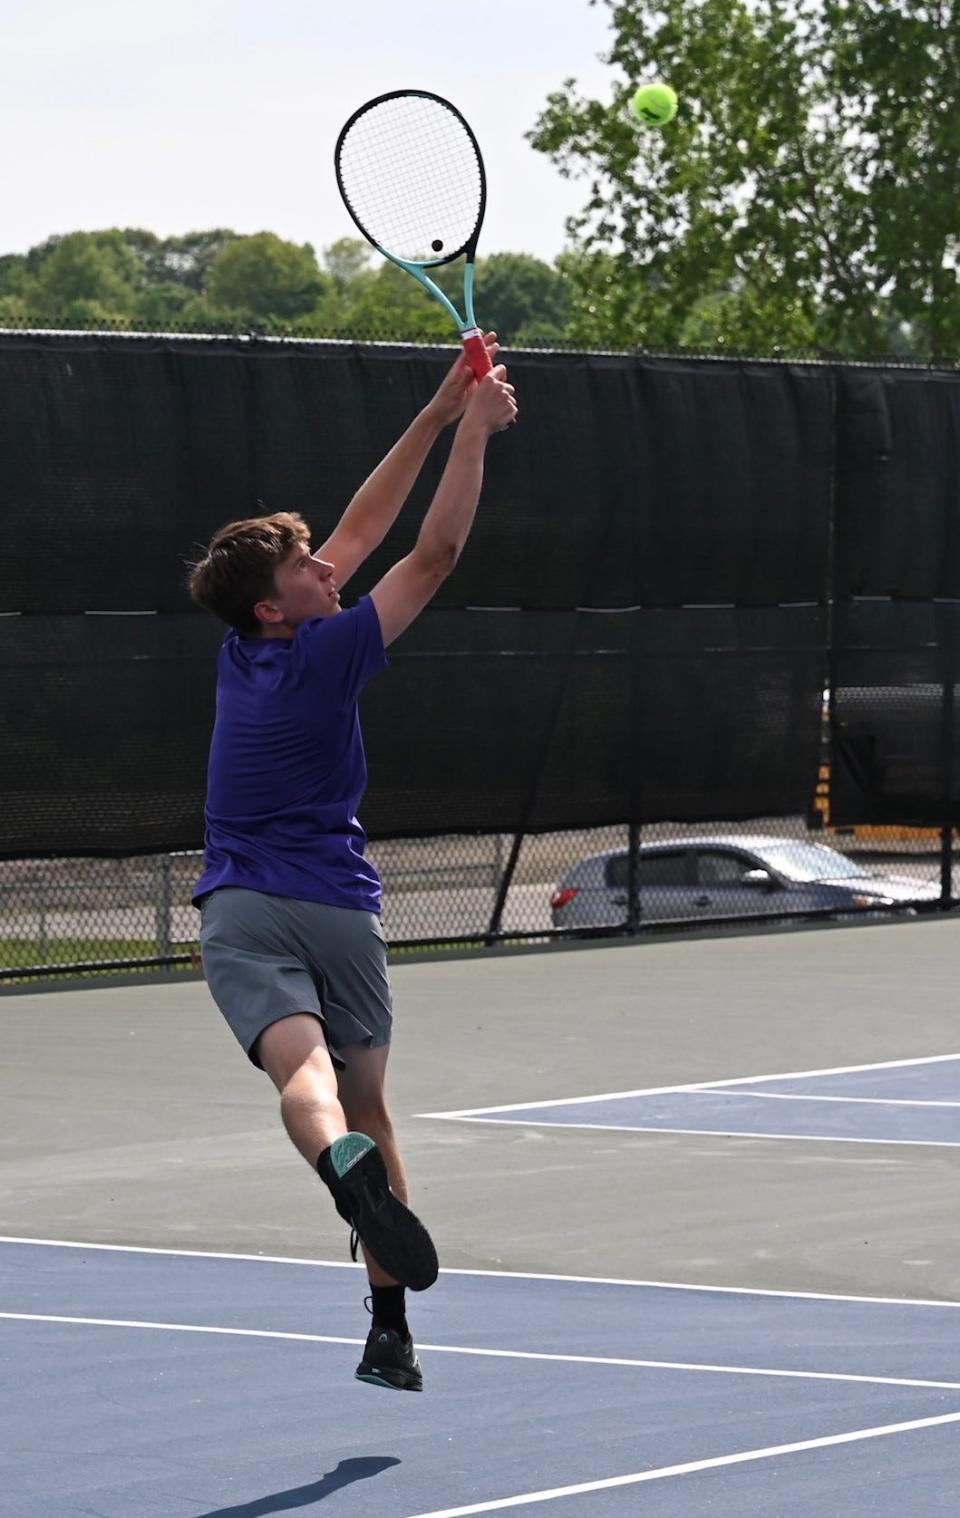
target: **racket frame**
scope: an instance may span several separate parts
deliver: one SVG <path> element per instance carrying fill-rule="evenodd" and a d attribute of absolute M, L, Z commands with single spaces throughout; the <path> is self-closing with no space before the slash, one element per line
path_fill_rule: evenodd
<path fill-rule="evenodd" d="M 475 376 L 478 380 L 493 367 L 474 314 L 474 259 L 486 208 L 486 179 L 483 159 L 474 133 L 460 111 L 446 99 L 428 90 L 402 89 L 384 93 L 366 102 L 354 111 L 341 130 L 335 147 L 334 164 L 338 187 L 345 206 L 358 229 L 377 252 L 418 281 L 444 308 L 457 328 Z M 355 213 L 344 185 L 340 165 L 341 148 L 351 128 L 359 118 L 375 107 L 389 100 L 410 97 L 422 98 L 436 101 L 457 118 L 469 138 L 477 160 L 480 184 L 480 205 L 471 236 L 458 248 L 434 259 L 415 261 L 405 260 L 387 250 L 366 229 Z M 467 256 L 464 271 L 464 311 L 463 316 L 446 294 L 425 271 L 451 263 L 462 255 Z"/>

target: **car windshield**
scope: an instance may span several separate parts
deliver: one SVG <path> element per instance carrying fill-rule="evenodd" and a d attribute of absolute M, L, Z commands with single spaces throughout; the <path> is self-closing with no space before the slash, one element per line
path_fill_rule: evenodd
<path fill-rule="evenodd" d="M 843 854 L 821 845 L 785 841 L 753 850 L 762 858 L 782 874 L 795 881 L 806 882 L 828 879 L 833 880 L 861 876 L 864 872 L 860 866 Z"/>

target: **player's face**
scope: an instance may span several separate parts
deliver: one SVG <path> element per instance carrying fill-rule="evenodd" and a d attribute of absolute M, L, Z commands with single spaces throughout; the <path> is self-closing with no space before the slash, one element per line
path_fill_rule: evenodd
<path fill-rule="evenodd" d="M 332 616 L 340 610 L 339 594 L 334 577 L 334 566 L 312 554 L 308 544 L 299 544 L 278 566 L 274 573 L 275 595 L 257 604 L 265 636 L 287 636 L 308 618 Z M 263 615 L 265 609 L 270 609 L 270 616 Z"/>

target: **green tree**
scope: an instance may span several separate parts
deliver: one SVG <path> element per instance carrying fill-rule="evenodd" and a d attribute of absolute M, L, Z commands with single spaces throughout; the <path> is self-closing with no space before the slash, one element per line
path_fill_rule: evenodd
<path fill-rule="evenodd" d="M 240 235 L 228 229 L 218 228 L 204 231 L 197 231 L 164 239 L 151 256 L 147 244 L 143 244 L 142 255 L 147 263 L 151 279 L 161 283 L 169 282 L 181 285 L 197 295 L 205 294 L 209 285 L 212 265 L 222 250 L 237 240 Z M 152 235 L 133 231 L 124 234 L 136 249 L 136 238 L 148 238 Z"/>
<path fill-rule="evenodd" d="M 164 255 L 165 243 L 160 237 L 146 229 L 139 228 L 131 229 L 116 230 L 116 235 L 134 259 L 138 271 L 137 282 L 144 286 L 160 283 L 169 277 L 164 266 Z"/>
<path fill-rule="evenodd" d="M 589 192 L 583 212 L 571 220 L 571 328 L 581 340 L 650 347 L 675 346 L 684 338 L 759 351 L 810 346 L 858 357 L 905 344 L 940 355 L 960 350 L 960 301 L 957 272 L 960 249 L 960 0 L 603 0 L 612 13 L 614 40 L 608 59 L 616 71 L 610 103 L 580 97 L 572 79 L 551 95 L 530 138 L 568 176 L 587 176 Z M 665 130 L 645 129 L 629 117 L 625 105 L 640 79 L 671 79 L 682 96 L 678 116 Z"/>
<path fill-rule="evenodd" d="M 214 333 L 233 334 L 249 332 L 252 327 L 270 330 L 273 325 L 272 320 L 255 318 L 246 310 L 232 309 L 216 305 L 209 297 L 201 294 L 195 295 L 188 292 L 187 298 L 174 315 L 169 315 L 169 324 L 175 331 L 187 333 Z"/>
<path fill-rule="evenodd" d="M 30 284 L 26 255 L 8 254 L 0 257 L 0 296 L 21 295 Z"/>
<path fill-rule="evenodd" d="M 501 342 L 521 346 L 526 342 L 561 340 L 566 331 L 570 310 L 569 288 L 564 274 L 529 254 L 502 252 L 477 261 L 475 303 L 484 328 L 496 330 Z"/>
<path fill-rule="evenodd" d="M 39 255 L 33 263 L 37 273 L 28 297 L 31 307 L 42 318 L 87 326 L 90 316 L 126 318 L 134 307 L 138 277 L 136 260 L 117 231 L 77 232 L 53 239 L 27 256 L 28 269 L 35 253 Z"/>
<path fill-rule="evenodd" d="M 455 339 L 451 321 L 440 305 L 425 292 L 411 276 L 388 261 L 382 260 L 374 271 L 361 271 L 346 285 L 330 315 L 332 319 L 331 334 L 368 340 L 387 339 L 428 342 L 447 342 Z M 452 286 L 451 276 L 441 269 L 436 283 Z M 456 301 L 456 291 L 454 287 L 447 291 Z"/>
<path fill-rule="evenodd" d="M 370 279 L 371 248 L 364 240 L 344 236 L 323 250 L 323 266 L 332 279 L 334 287 L 339 294 L 346 294 L 357 280 L 365 275 Z"/>
<path fill-rule="evenodd" d="M 297 246 L 267 231 L 234 240 L 221 247 L 213 259 L 205 292 L 213 306 L 247 314 L 254 320 L 285 320 L 303 315 L 315 306 L 330 281 L 318 267 L 313 248 L 308 244 Z"/>
<path fill-rule="evenodd" d="M 318 335 L 447 343 L 455 340 L 449 318 L 407 274 L 377 255 L 359 238 L 342 238 L 323 250 L 321 268 L 308 244 L 300 248 L 267 232 L 245 238 L 223 228 L 164 239 L 141 227 L 52 236 L 23 255 L 0 256 L 0 300 L 9 320 L 18 323 L 121 326 L 157 331 L 242 332 L 254 328 Z M 572 283 L 567 266 L 555 268 L 526 254 L 498 253 L 478 262 L 477 307 L 485 327 L 495 327 L 506 344 L 563 340 Z M 457 306 L 462 301 L 462 260 L 433 271 L 433 277 Z"/>
<path fill-rule="evenodd" d="M 326 297 L 302 325 L 345 336 L 398 338 L 413 341 L 446 342 L 456 340 L 449 317 L 405 272 L 386 261 L 374 258 L 365 242 L 345 237 L 323 251 L 323 264 L 333 283 L 333 299 Z M 527 254 L 499 253 L 478 261 L 476 272 L 476 306 L 484 328 L 495 328 L 503 341 L 515 344 L 560 339 L 565 329 L 569 302 L 566 277 L 546 263 Z M 463 263 L 459 260 L 429 271 L 432 278 L 459 310 L 463 296 Z"/>
<path fill-rule="evenodd" d="M 13 294 L 0 295 L 0 327 L 26 327 L 30 325 L 31 316 L 29 304 L 21 295 Z"/>
<path fill-rule="evenodd" d="M 134 312 L 136 324 L 146 330 L 158 331 L 182 328 L 185 309 L 197 298 L 186 285 L 167 280 L 148 285 L 137 294 Z"/>

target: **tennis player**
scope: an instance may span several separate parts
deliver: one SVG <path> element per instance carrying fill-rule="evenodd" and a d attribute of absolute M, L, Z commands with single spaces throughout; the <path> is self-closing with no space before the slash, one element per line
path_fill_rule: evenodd
<path fill-rule="evenodd" d="M 481 490 L 486 443 L 517 417 L 516 399 L 500 365 L 478 384 L 461 355 L 429 403 L 354 496 L 328 541 L 312 553 L 308 526 L 298 514 L 284 512 L 230 523 L 219 530 L 188 578 L 192 597 L 230 625 L 219 654 L 216 711 L 208 771 L 204 868 L 192 898 L 201 909 L 201 958 L 210 992 L 251 1061 L 268 1074 L 279 1092 L 281 1118 L 294 1145 L 325 1182 L 367 1263 L 372 1321 L 357 1378 L 401 1390 L 422 1390 L 422 1373 L 406 1320 L 405 1288 L 424 1290 L 437 1278 L 437 1257 L 429 1234 L 409 1207 L 406 1176 L 384 1092 L 392 1019 L 378 873 L 365 856 L 365 835 L 356 816 L 367 778 L 356 702 L 366 682 L 387 664 L 384 649 L 410 625 L 455 566 L 471 528 Z M 393 525 L 432 446 L 446 426 L 459 420 L 449 458 L 413 549 L 349 610 L 341 609 L 340 591 Z M 493 358 L 499 348 L 492 332 L 485 339 Z"/>

